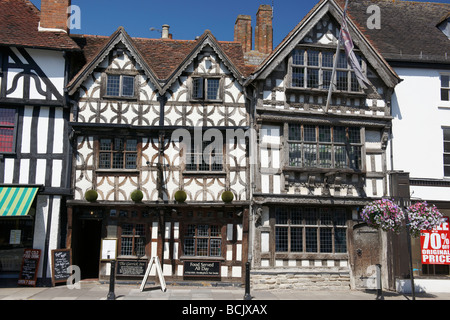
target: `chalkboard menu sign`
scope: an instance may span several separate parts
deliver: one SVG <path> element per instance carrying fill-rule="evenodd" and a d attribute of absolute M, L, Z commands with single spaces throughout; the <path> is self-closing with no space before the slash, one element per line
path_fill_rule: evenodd
<path fill-rule="evenodd" d="M 144 276 L 146 269 L 146 262 L 144 261 L 130 261 L 118 260 L 117 262 L 116 275 L 119 276 Z"/>
<path fill-rule="evenodd" d="M 57 249 L 52 251 L 52 281 L 53 285 L 59 282 L 66 282 L 71 275 L 71 274 L 67 272 L 68 266 L 72 265 L 71 256 L 71 249 Z"/>
<path fill-rule="evenodd" d="M 24 252 L 18 283 L 19 285 L 23 285 L 36 286 L 37 273 L 39 266 L 41 251 L 40 249 L 25 249 Z"/>
<path fill-rule="evenodd" d="M 184 276 L 210 277 L 220 277 L 220 262 L 216 261 L 184 261 Z"/>

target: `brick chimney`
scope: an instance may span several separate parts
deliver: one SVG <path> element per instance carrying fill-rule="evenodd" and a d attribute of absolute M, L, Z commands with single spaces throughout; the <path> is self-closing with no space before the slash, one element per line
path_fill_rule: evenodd
<path fill-rule="evenodd" d="M 251 17 L 248 15 L 238 15 L 238 16 L 235 23 L 234 32 L 234 41 L 240 42 L 243 48 L 244 53 L 248 52 L 252 50 L 252 34 Z"/>
<path fill-rule="evenodd" d="M 273 38 L 272 15 L 272 7 L 269 5 L 260 5 L 258 10 L 256 19 L 255 38 L 255 51 L 266 54 L 270 54 L 273 49 Z"/>
<path fill-rule="evenodd" d="M 68 33 L 69 32 L 68 19 L 69 17 L 68 8 L 71 4 L 71 0 L 41 0 L 40 31 L 46 31 L 47 28 L 49 31 L 62 30 Z"/>

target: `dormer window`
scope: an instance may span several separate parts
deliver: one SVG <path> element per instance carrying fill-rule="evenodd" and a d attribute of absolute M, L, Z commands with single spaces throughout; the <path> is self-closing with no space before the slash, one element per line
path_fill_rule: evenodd
<path fill-rule="evenodd" d="M 108 74 L 106 81 L 106 96 L 110 97 L 135 98 L 135 87 L 134 83 L 135 81 L 135 77 L 130 75 L 124 75 Z"/>
<path fill-rule="evenodd" d="M 443 20 L 438 26 L 438 27 L 450 40 L 450 17 L 447 17 L 449 18 Z"/>
<path fill-rule="evenodd" d="M 192 85 L 191 96 L 192 100 L 218 101 L 222 100 L 221 95 L 221 79 L 217 77 L 193 77 L 192 80 Z"/>

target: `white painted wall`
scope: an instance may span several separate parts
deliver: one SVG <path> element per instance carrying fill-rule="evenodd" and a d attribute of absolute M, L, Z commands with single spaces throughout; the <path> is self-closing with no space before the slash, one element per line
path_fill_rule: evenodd
<path fill-rule="evenodd" d="M 440 74 L 446 70 L 427 69 L 397 68 L 395 70 L 403 81 L 396 87 L 392 102 L 393 126 L 393 170 L 402 170 L 410 173 L 411 178 L 443 179 L 443 131 L 442 126 L 450 126 L 450 103 L 440 101 Z M 434 200 L 450 200 L 450 192 L 448 188 L 428 187 L 411 187 L 414 192 L 413 197 Z"/>

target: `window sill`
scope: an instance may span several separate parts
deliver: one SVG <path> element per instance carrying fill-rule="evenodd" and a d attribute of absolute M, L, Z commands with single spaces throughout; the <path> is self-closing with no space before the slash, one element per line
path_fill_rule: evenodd
<path fill-rule="evenodd" d="M 101 98 L 109 100 L 121 100 L 132 101 L 136 101 L 139 99 L 135 96 L 129 96 L 131 97 L 122 96 L 111 96 L 105 95 Z"/>
<path fill-rule="evenodd" d="M 200 175 L 219 175 L 217 176 L 224 175 L 225 177 L 226 173 L 225 171 L 184 171 L 183 174 L 186 175 L 191 175 L 195 176 Z"/>
<path fill-rule="evenodd" d="M 183 255 L 182 257 L 181 255 L 179 259 L 183 261 L 184 260 L 195 260 L 212 261 L 224 261 L 226 260 L 222 257 L 203 256 L 189 256 Z"/>
<path fill-rule="evenodd" d="M 303 92 L 308 94 L 319 95 L 328 94 L 329 89 L 302 88 L 304 87 L 287 87 L 285 92 L 299 92 L 299 93 Z M 337 90 L 333 90 L 333 93 L 341 96 L 356 97 L 362 98 L 367 96 L 366 92 L 360 91 L 362 92 L 353 92 Z"/>
<path fill-rule="evenodd" d="M 328 173 L 332 173 L 341 174 L 339 173 L 348 174 L 364 174 L 365 172 L 361 170 L 352 169 L 340 168 L 331 168 L 311 167 L 300 167 L 290 166 L 286 166 L 281 170 L 285 171 L 306 172 Z"/>
<path fill-rule="evenodd" d="M 138 174 L 140 171 L 137 169 L 96 169 L 95 172 L 99 174 Z"/>
<path fill-rule="evenodd" d="M 129 255 L 119 255 L 118 254 L 117 259 L 126 260 L 140 260 L 147 261 L 148 259 L 149 258 L 145 255 L 143 256 Z"/>

